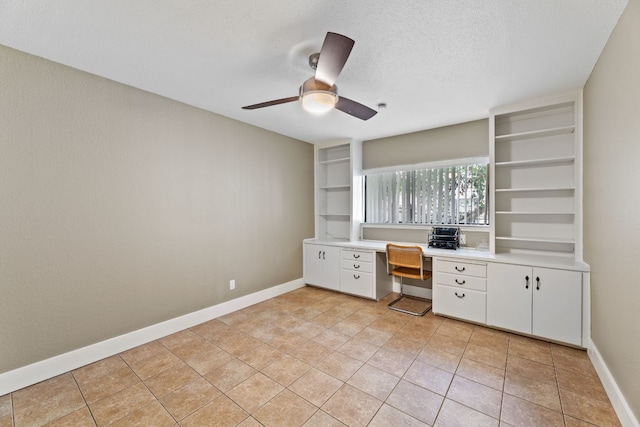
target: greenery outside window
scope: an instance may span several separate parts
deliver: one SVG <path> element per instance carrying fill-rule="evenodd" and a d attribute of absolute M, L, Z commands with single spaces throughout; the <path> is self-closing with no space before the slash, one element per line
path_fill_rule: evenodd
<path fill-rule="evenodd" d="M 489 224 L 488 172 L 488 161 L 473 159 L 470 161 L 449 162 L 449 165 L 428 167 L 418 165 L 414 167 L 404 167 L 403 170 L 365 171 L 365 223 L 392 224 L 459 225 L 481 225 L 485 226 Z"/>

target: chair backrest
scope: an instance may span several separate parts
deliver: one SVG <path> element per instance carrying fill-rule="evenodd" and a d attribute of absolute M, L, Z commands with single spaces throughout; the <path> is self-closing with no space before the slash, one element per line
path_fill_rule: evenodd
<path fill-rule="evenodd" d="M 422 274 L 423 270 L 423 252 L 421 246 L 403 246 L 390 243 L 386 245 L 387 259 L 387 269 L 388 273 L 391 273 L 393 267 L 401 267 L 417 269 L 419 270 L 418 274 Z"/>

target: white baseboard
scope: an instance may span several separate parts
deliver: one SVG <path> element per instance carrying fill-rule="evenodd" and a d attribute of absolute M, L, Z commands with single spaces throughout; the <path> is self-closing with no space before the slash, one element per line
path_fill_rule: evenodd
<path fill-rule="evenodd" d="M 623 427 L 640 427 L 640 424 L 634 415 L 611 373 L 594 343 L 591 341 L 587 347 L 588 354 L 595 369 L 602 383 L 616 413 Z"/>
<path fill-rule="evenodd" d="M 233 312 L 305 286 L 303 279 L 298 279 L 225 302 L 147 327 L 38 362 L 0 374 L 0 396 L 56 376 L 146 343 L 210 320 Z"/>
<path fill-rule="evenodd" d="M 404 284 L 403 288 L 406 295 L 415 296 L 421 298 L 428 299 L 432 299 L 432 289 L 430 288 L 419 286 L 413 286 L 409 284 Z M 393 292 L 400 293 L 400 285 L 399 281 L 394 280 L 392 286 Z M 427 283 L 430 287 L 431 283 L 431 279 Z"/>

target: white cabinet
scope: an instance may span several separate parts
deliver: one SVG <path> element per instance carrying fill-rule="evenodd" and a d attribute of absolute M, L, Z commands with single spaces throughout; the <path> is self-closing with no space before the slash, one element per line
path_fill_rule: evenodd
<path fill-rule="evenodd" d="M 330 289 L 336 290 L 340 291 L 340 248 L 328 245 L 321 245 L 305 243 L 303 246 L 304 271 L 303 271 L 305 283 Z"/>
<path fill-rule="evenodd" d="M 374 261 L 375 252 L 349 249 L 342 249 L 341 276 L 341 292 L 362 296 L 371 299 L 375 298 L 375 284 Z"/>
<path fill-rule="evenodd" d="M 433 313 L 441 314 L 484 324 L 486 320 L 486 276 L 487 264 L 480 262 L 472 262 L 460 259 L 440 258 L 433 258 Z"/>
<path fill-rule="evenodd" d="M 566 256 L 581 260 L 582 255 L 581 236 L 581 199 L 582 177 L 581 94 L 575 94 L 496 110 L 490 114 L 490 150 L 494 196 L 491 223 L 494 230 L 493 253 L 527 253 Z"/>
<path fill-rule="evenodd" d="M 493 326 L 575 345 L 582 345 L 582 272 L 508 264 L 490 263 L 488 268 L 487 303 L 487 325 Z"/>
<path fill-rule="evenodd" d="M 345 247 L 339 243 L 331 244 L 323 244 L 304 242 L 303 246 L 304 256 L 304 281 L 308 284 L 371 299 L 379 300 L 389 294 L 392 290 L 392 277 L 386 273 L 386 258 L 384 253 L 379 253 L 374 250 Z"/>

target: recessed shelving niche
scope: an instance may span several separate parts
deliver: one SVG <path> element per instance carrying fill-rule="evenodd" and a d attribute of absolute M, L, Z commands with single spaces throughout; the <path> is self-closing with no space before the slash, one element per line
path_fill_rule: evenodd
<path fill-rule="evenodd" d="M 352 142 L 326 144 L 316 148 L 316 237 L 325 240 L 349 240 L 351 236 L 352 206 Z"/>
<path fill-rule="evenodd" d="M 581 259 L 581 114 L 581 98 L 579 94 L 562 97 L 551 101 L 501 109 L 491 113 L 491 141 L 492 173 L 494 177 L 494 199 L 492 221 L 494 233 L 494 253 L 527 253 L 559 255 Z"/>

